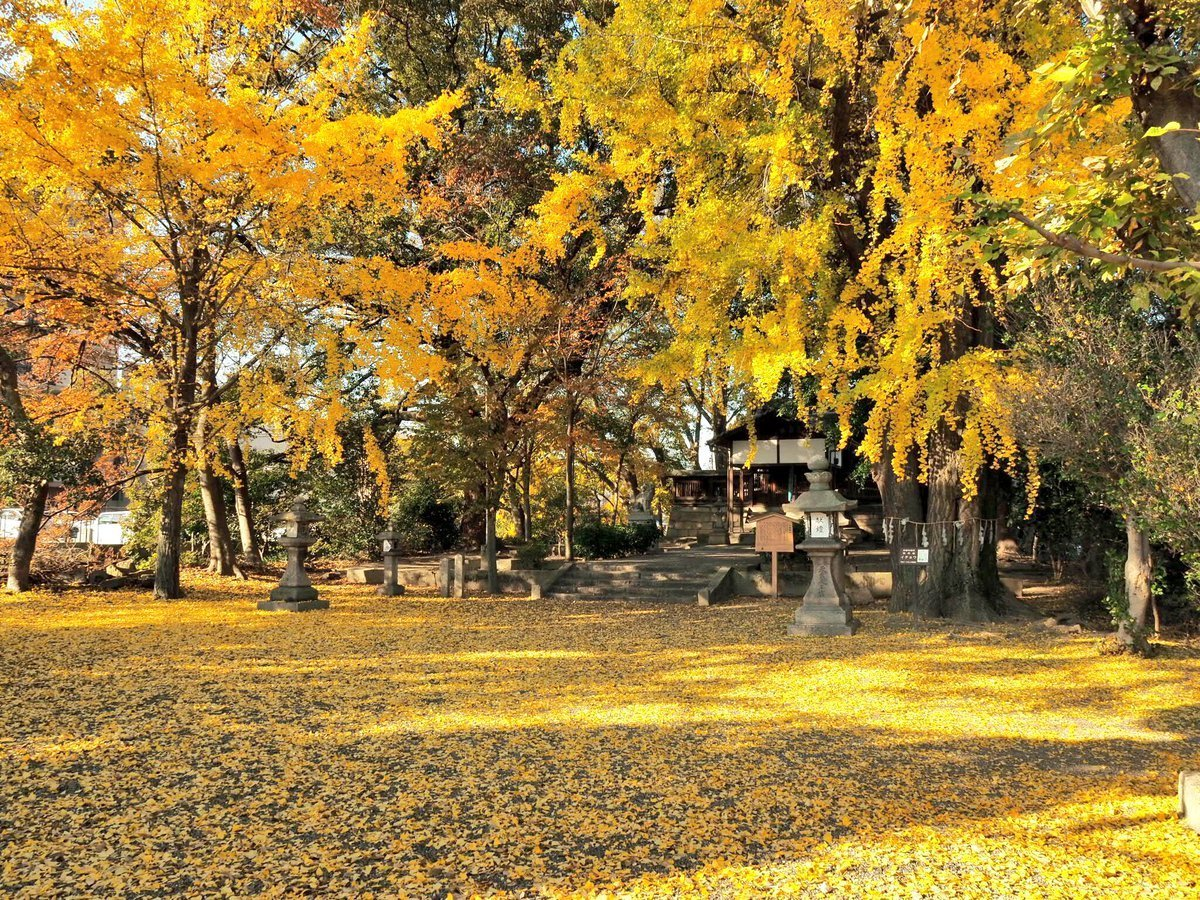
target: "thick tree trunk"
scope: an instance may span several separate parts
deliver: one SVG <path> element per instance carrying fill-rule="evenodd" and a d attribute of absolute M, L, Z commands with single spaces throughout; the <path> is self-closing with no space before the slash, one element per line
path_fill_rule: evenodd
<path fill-rule="evenodd" d="M 249 488 L 249 474 L 244 455 L 239 441 L 235 440 L 228 444 L 231 468 L 233 475 L 233 485 L 236 511 L 243 559 L 248 566 L 257 567 L 262 565 L 262 557 L 257 534 L 254 525 L 253 506 Z"/>
<path fill-rule="evenodd" d="M 1178 196 L 1189 211 L 1194 212 L 1200 205 L 1200 143 L 1195 130 L 1200 127 L 1200 100 L 1190 74 L 1181 82 L 1169 81 L 1163 83 L 1162 74 L 1156 71 L 1143 74 L 1143 83 L 1136 86 L 1133 95 L 1136 111 L 1143 128 L 1158 127 L 1174 127 L 1175 129 L 1149 141 L 1165 174 L 1171 176 L 1171 182 Z M 1155 80 L 1161 85 L 1156 91 L 1150 87 Z"/>
<path fill-rule="evenodd" d="M 38 536 L 42 526 L 49 489 L 48 481 L 40 481 L 30 486 L 29 496 L 24 506 L 11 556 L 6 586 L 10 591 L 21 592 L 28 590 L 30 585 L 30 574 Z M 20 430 L 32 430 L 34 426 L 26 411 L 20 391 L 20 375 L 17 359 L 4 347 L 0 345 L 0 403 Z"/>
<path fill-rule="evenodd" d="M 891 468 L 892 449 L 885 450 L 884 459 L 872 467 L 873 477 L 879 489 L 892 538 L 889 547 L 892 588 L 889 609 L 894 612 L 912 612 L 916 617 L 944 617 L 968 621 L 988 621 L 1002 614 L 1002 593 L 996 559 L 996 508 L 997 479 L 990 469 L 980 473 L 978 493 L 970 502 L 963 499 L 961 485 L 961 458 L 957 448 L 957 435 L 945 429 L 935 440 L 925 500 L 915 479 L 897 477 Z M 927 565 L 901 564 L 902 549 L 928 551 Z"/>
<path fill-rule="evenodd" d="M 1145 640 L 1146 622 L 1152 599 L 1152 556 L 1148 538 L 1132 518 L 1126 516 L 1127 554 L 1124 569 L 1124 583 L 1129 617 L 1118 625 L 1118 640 L 1129 646 L 1136 646 Z"/>
<path fill-rule="evenodd" d="M 978 491 L 970 501 L 964 499 L 961 486 L 962 466 L 959 435 L 944 425 L 935 437 L 931 454 L 926 526 L 921 542 L 930 548 L 927 576 L 920 589 L 914 611 L 923 616 L 952 618 L 967 621 L 989 621 L 1002 615 L 1001 592 L 995 555 L 994 521 L 983 513 L 985 509 L 995 510 L 995 478 L 987 471 L 979 473 Z"/>
<path fill-rule="evenodd" d="M 7 589 L 12 592 L 23 592 L 29 590 L 32 564 L 38 536 L 42 527 L 49 490 L 49 484 L 45 481 L 31 487 L 28 499 L 24 505 L 18 531 L 12 550 L 7 580 Z"/>
<path fill-rule="evenodd" d="M 908 612 L 913 610 L 920 574 L 918 567 L 900 564 L 900 549 L 912 542 L 915 531 L 910 526 L 902 525 L 903 519 L 912 522 L 922 521 L 924 514 L 920 485 L 911 477 L 898 478 L 893 469 L 893 451 L 890 445 L 885 447 L 882 460 L 871 467 L 872 475 L 882 498 L 884 516 L 888 523 L 885 534 L 890 534 L 889 553 L 892 587 L 889 609 L 894 612 Z"/>
<path fill-rule="evenodd" d="M 564 555 L 567 560 L 573 560 L 575 556 L 575 509 L 576 503 L 575 492 L 575 431 L 577 412 L 575 396 L 571 395 L 568 400 L 567 419 L 565 477 Z"/>

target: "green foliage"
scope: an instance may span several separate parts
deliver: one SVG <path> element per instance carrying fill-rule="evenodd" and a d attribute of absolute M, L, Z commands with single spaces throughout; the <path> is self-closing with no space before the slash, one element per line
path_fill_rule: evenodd
<path fill-rule="evenodd" d="M 95 486 L 102 484 L 102 479 L 96 469 L 95 462 L 100 452 L 99 443 L 88 438 L 63 441 L 37 425 L 29 423 L 14 423 L 0 412 L 0 500 L 12 500 L 19 504 L 24 502 L 23 494 L 27 486 L 44 482 L 56 482 L 68 488 Z"/>
<path fill-rule="evenodd" d="M 551 551 L 551 542 L 545 538 L 536 538 L 517 548 L 514 555 L 519 569 L 536 569 L 541 567 Z"/>
<path fill-rule="evenodd" d="M 1037 503 L 1032 512 L 1026 515 L 1030 499 L 1027 493 L 1031 483 L 1028 478 L 1018 480 L 1014 487 L 1011 524 L 1021 537 L 1022 549 L 1032 554 L 1036 550 L 1037 561 L 1050 564 L 1056 577 L 1062 578 L 1070 566 L 1087 578 L 1102 582 L 1106 576 L 1106 552 L 1123 552 L 1124 543 L 1123 524 L 1106 508 L 1097 502 L 1093 494 L 1083 483 L 1068 476 L 1059 463 L 1047 462 L 1039 466 Z"/>
<path fill-rule="evenodd" d="M 1028 376 L 1011 398 L 1023 439 L 1037 447 L 1044 458 L 1061 464 L 1063 474 L 1088 489 L 1073 501 L 1082 507 L 1099 504 L 1120 516 L 1133 515 L 1157 544 L 1164 544 L 1194 565 L 1200 558 L 1200 522 L 1192 513 L 1200 504 L 1200 417 L 1195 413 L 1200 396 L 1200 334 L 1194 324 L 1181 321 L 1167 305 L 1149 293 L 1150 307 L 1136 310 L 1129 297 L 1139 283 L 1090 284 L 1082 278 L 1048 287 L 1043 295 L 1030 298 L 1028 308 L 1012 317 L 1010 326 L 1019 336 L 1013 356 Z"/>
<path fill-rule="evenodd" d="M 649 551 L 661 536 L 657 525 L 642 524 L 634 525 L 610 525 L 602 523 L 588 523 L 578 527 L 575 532 L 575 548 L 577 553 L 584 558 L 615 558 L 643 554 Z"/>
<path fill-rule="evenodd" d="M 128 491 L 130 502 L 130 516 L 123 525 L 126 542 L 122 550 L 123 554 L 139 562 L 144 567 L 152 566 L 156 558 L 162 506 L 159 480 L 148 478 L 132 483 Z M 189 475 L 182 508 L 181 561 L 188 565 L 199 565 L 207 562 L 208 542 L 208 531 L 197 479 L 194 474 Z"/>
<path fill-rule="evenodd" d="M 1123 626 L 1132 631 L 1135 626 L 1129 608 L 1125 585 L 1125 552 L 1116 549 L 1108 551 L 1105 555 L 1106 591 L 1102 604 L 1111 617 L 1112 624 L 1118 628 Z"/>
<path fill-rule="evenodd" d="M 405 484 L 393 501 L 391 520 L 393 530 L 400 534 L 400 544 L 404 551 L 410 553 L 435 553 L 445 551 L 457 545 L 460 535 L 458 505 L 444 499 L 445 495 L 436 485 L 426 480 L 414 480 Z"/>

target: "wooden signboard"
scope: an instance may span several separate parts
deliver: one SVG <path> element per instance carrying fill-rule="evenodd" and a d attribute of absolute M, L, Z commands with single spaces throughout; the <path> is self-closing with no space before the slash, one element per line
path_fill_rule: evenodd
<path fill-rule="evenodd" d="M 785 515 L 777 513 L 767 513 L 755 519 L 755 548 L 757 552 L 780 552 L 789 553 L 794 552 L 795 546 L 793 531 L 793 521 Z"/>
<path fill-rule="evenodd" d="M 757 552 L 771 552 L 771 563 L 772 595 L 778 598 L 778 553 L 794 553 L 795 544 L 792 519 L 780 513 L 766 513 L 754 519 L 755 527 L 755 547 Z"/>

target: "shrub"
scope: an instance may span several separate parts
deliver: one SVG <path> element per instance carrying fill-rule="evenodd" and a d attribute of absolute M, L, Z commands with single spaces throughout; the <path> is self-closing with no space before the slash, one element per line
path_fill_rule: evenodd
<path fill-rule="evenodd" d="M 517 566 L 522 569 L 539 569 L 549 554 L 551 549 L 550 541 L 544 538 L 537 538 L 515 549 L 514 556 Z"/>
<path fill-rule="evenodd" d="M 583 524 L 575 530 L 575 549 L 577 554 L 586 558 L 615 558 L 646 553 L 654 546 L 661 534 L 657 526 L 649 524 L 627 525 L 610 525 L 599 523 Z"/>
<path fill-rule="evenodd" d="M 401 546 L 406 553 L 436 553 L 450 549 L 458 543 L 460 535 L 458 512 L 455 504 L 443 500 L 436 486 L 428 481 L 416 480 L 405 485 L 394 500 L 392 511 L 395 531 L 400 535 Z"/>

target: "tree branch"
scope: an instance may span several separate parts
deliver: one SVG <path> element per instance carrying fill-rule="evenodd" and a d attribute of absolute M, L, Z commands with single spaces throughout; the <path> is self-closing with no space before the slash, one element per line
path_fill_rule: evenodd
<path fill-rule="evenodd" d="M 1010 217 L 1032 229 L 1050 244 L 1080 256 L 1115 265 L 1131 267 L 1145 271 L 1161 274 L 1184 270 L 1200 272 L 1200 260 L 1179 260 L 1171 261 L 1155 260 L 1131 255 L 1108 252 L 1091 243 L 1072 235 L 1060 234 L 1049 229 L 1017 210 L 1009 211 Z"/>

